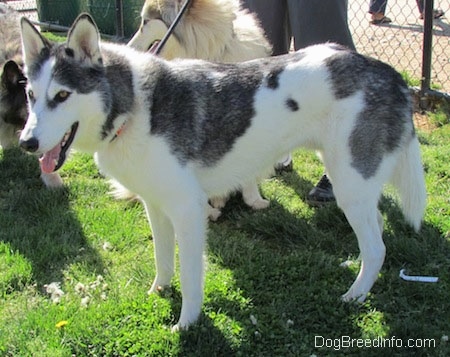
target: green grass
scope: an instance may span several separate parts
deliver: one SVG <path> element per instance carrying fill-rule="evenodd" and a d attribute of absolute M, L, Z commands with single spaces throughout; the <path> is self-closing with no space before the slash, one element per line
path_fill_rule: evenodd
<path fill-rule="evenodd" d="M 343 304 L 339 298 L 350 286 L 359 268 L 356 262 L 348 268 L 338 267 L 345 260 L 356 260 L 358 252 L 357 242 L 341 211 L 334 204 L 320 208 L 309 207 L 303 199 L 321 175 L 323 167 L 313 153 L 296 151 L 294 171 L 271 178 L 262 184 L 263 195 L 271 200 L 271 207 L 257 213 L 246 208 L 239 197 L 232 198 L 219 221 L 209 225 L 205 298 L 200 322 L 187 331 L 173 334 L 169 328 L 177 321 L 181 306 L 179 275 L 174 278 L 172 289 L 161 296 L 146 294 L 155 275 L 151 232 L 140 204 L 114 201 L 108 194 L 108 184 L 99 174 L 91 158 L 81 154 L 74 154 L 62 170 L 65 189 L 49 192 L 40 182 L 37 161 L 15 149 L 0 153 L 0 356 L 326 356 L 330 355 L 379 356 L 448 356 L 450 347 L 445 337 L 450 334 L 450 165 L 450 125 L 443 125 L 431 133 L 420 133 L 429 199 L 424 224 L 419 234 L 415 234 L 404 222 L 392 191 L 387 190 L 380 204 L 386 221 L 384 237 L 387 248 L 387 257 L 379 278 L 365 304 Z M 339 349 L 315 347 L 315 336 L 335 339 L 345 336 L 362 339 L 433 339 L 436 345 L 431 348 L 360 348 L 356 346 Z M 411 283 L 400 280 L 398 274 L 403 267 L 411 274 L 439 276 L 438 284 Z M 43 286 L 58 281 L 64 293 L 59 303 L 53 303 Z M 67 321 L 63 327 L 56 327 L 62 321 Z"/>

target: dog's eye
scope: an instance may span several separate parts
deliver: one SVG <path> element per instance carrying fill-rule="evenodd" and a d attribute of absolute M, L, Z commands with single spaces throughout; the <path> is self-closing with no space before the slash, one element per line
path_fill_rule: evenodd
<path fill-rule="evenodd" d="M 69 95 L 70 97 L 70 92 L 63 90 L 61 90 L 55 95 L 54 100 L 59 103 L 61 103 L 68 99 Z"/>

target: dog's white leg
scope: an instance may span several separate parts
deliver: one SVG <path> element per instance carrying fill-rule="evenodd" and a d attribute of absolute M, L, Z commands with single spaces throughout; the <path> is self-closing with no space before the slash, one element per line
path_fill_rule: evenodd
<path fill-rule="evenodd" d="M 259 191 L 258 185 L 255 183 L 251 183 L 242 187 L 242 194 L 244 202 L 249 206 L 256 210 L 263 209 L 268 207 L 270 202 L 269 201 L 262 198 Z"/>
<path fill-rule="evenodd" d="M 226 206 L 225 205 L 227 201 L 227 197 L 212 197 L 214 198 L 210 198 L 210 203 L 212 207 L 219 210 Z"/>
<path fill-rule="evenodd" d="M 378 209 L 377 212 L 377 220 L 381 234 L 382 236 L 384 229 L 384 220 L 382 215 L 380 211 Z"/>
<path fill-rule="evenodd" d="M 211 221 L 215 221 L 220 217 L 222 212 L 221 209 L 226 206 L 225 205 L 227 201 L 227 197 L 214 197 L 209 200 L 210 204 L 208 206 L 208 216 Z"/>
<path fill-rule="evenodd" d="M 44 183 L 47 188 L 59 188 L 63 186 L 63 182 L 60 176 L 57 172 L 49 173 L 43 173 L 42 171 L 41 175 L 41 179 Z"/>
<path fill-rule="evenodd" d="M 208 216 L 211 221 L 215 221 L 220 217 L 222 212 L 221 211 L 219 208 L 216 208 L 211 205 L 208 205 Z"/>
<path fill-rule="evenodd" d="M 157 292 L 160 289 L 169 286 L 174 273 L 175 237 L 172 224 L 167 216 L 162 211 L 148 203 L 144 202 L 152 230 L 154 245 L 154 250 L 156 266 L 156 276 L 149 293 Z"/>
<path fill-rule="evenodd" d="M 344 212 L 357 237 L 361 256 L 361 265 L 359 273 L 356 279 L 346 294 L 343 295 L 343 300 L 348 301 L 356 299 L 360 302 L 364 301 L 368 293 L 376 280 L 379 272 L 383 264 L 385 255 L 385 246 L 382 240 L 382 236 L 380 214 L 373 203 L 366 202 L 346 207 Z"/>
<path fill-rule="evenodd" d="M 184 209 L 178 210 L 177 214 L 173 216 L 175 234 L 179 248 L 180 270 L 180 276 L 182 296 L 182 305 L 180 318 L 177 324 L 173 327 L 173 331 L 186 328 L 191 324 L 196 321 L 200 314 L 203 300 L 204 264 L 204 248 L 206 235 L 207 221 L 207 203 L 205 198 L 204 202 L 196 201 L 198 196 L 191 200 L 183 201 Z"/>
<path fill-rule="evenodd" d="M 383 185 L 381 175 L 365 180 L 349 163 L 353 160 L 341 154 L 343 150 L 338 147 L 333 147 L 321 153 L 327 172 L 332 183 L 337 204 L 343 211 L 357 238 L 360 252 L 361 266 L 357 277 L 350 288 L 341 298 L 345 301 L 355 300 L 363 302 L 377 278 L 385 257 L 385 246 L 382 239 L 383 218 L 377 208 Z"/>

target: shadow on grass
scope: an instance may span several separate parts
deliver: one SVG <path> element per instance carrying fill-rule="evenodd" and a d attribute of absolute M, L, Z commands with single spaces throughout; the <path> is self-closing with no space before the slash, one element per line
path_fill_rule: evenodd
<path fill-rule="evenodd" d="M 178 332 L 180 336 L 177 355 L 185 357 L 210 356 L 233 356 L 234 353 L 229 341 L 225 337 L 223 332 L 214 325 L 211 319 L 202 312 L 197 322 L 191 325 L 188 330 L 182 330 Z M 171 326 L 175 325 L 181 312 L 182 298 L 179 285 L 176 287 L 165 288 L 159 295 L 159 297 L 169 301 L 171 312 L 171 319 L 166 321 L 167 325 Z M 230 305 L 224 306 L 225 310 Z"/>
<path fill-rule="evenodd" d="M 179 356 L 190 356 L 194 357 L 199 356 L 234 356 L 235 354 L 229 342 L 224 337 L 223 332 L 216 328 L 213 324 L 211 320 L 202 314 L 198 322 L 186 331 L 180 331 L 180 349 Z"/>
<path fill-rule="evenodd" d="M 209 253 L 225 268 L 232 270 L 237 285 L 251 302 L 251 307 L 242 311 L 226 298 L 207 307 L 220 310 L 244 326 L 244 342 L 233 352 L 242 355 L 302 355 L 339 353 L 335 350 L 315 347 L 315 335 L 331 339 L 348 336 L 354 339 L 372 339 L 396 336 L 406 344 L 409 339 L 435 339 L 435 346 L 415 348 L 399 348 L 386 345 L 384 349 L 362 349 L 355 346 L 340 351 L 352 355 L 376 356 L 382 351 L 400 356 L 419 355 L 445 355 L 449 348 L 448 343 L 440 341 L 442 336 L 448 335 L 448 322 L 450 318 L 450 304 L 448 284 L 450 277 L 450 244 L 438 227 L 425 223 L 418 235 L 406 223 L 396 200 L 389 196 L 383 196 L 380 203 L 380 209 L 385 216 L 385 231 L 383 236 L 387 249 L 385 264 L 365 304 L 345 304 L 338 299 L 351 285 L 359 269 L 359 263 L 345 270 L 338 265 L 349 258 L 355 259 L 359 253 L 356 238 L 343 213 L 335 204 L 313 209 L 313 214 L 304 217 L 290 212 L 274 200 L 269 209 L 257 212 L 250 210 L 242 204 L 240 198 L 233 198 L 226 208 L 219 222 L 211 225 L 208 241 Z M 401 268 L 407 268 L 412 274 L 440 276 L 439 284 L 422 284 L 402 281 L 398 275 Z M 312 185 L 294 173 L 283 174 L 282 179 L 304 198 Z M 250 320 L 251 314 L 259 321 L 254 325 Z"/>
<path fill-rule="evenodd" d="M 83 234 L 83 229 L 71 209 L 69 201 L 69 192 L 65 189 L 50 190 L 45 188 L 39 177 L 39 168 L 36 158 L 24 154 L 18 149 L 4 150 L 0 162 L 0 224 L 2 228 L 0 235 L 0 241 L 9 246 L 9 250 L 24 257 L 31 265 L 31 276 L 23 276 L 23 281 L 17 280 L 6 286 L 7 291 L 23 288 L 25 284 L 32 282 L 37 284 L 39 288 L 52 282 L 62 282 L 64 278 L 63 271 L 68 265 L 78 261 L 91 266 L 92 271 L 103 272 L 103 264 L 99 255 L 87 242 Z"/>

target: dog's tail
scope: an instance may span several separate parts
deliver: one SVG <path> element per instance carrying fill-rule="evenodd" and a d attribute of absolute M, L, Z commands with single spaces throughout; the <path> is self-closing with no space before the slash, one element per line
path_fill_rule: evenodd
<path fill-rule="evenodd" d="M 123 186 L 118 182 L 112 179 L 108 181 L 110 185 L 111 185 L 112 189 L 109 193 L 116 199 L 121 200 L 125 200 L 134 201 L 140 199 L 137 195 L 133 193 Z"/>
<path fill-rule="evenodd" d="M 396 166 L 392 180 L 392 184 L 397 188 L 401 199 L 403 213 L 406 219 L 416 231 L 419 231 L 424 214 L 426 203 L 426 192 L 424 174 L 421 158 L 420 145 L 416 135 L 404 149 L 400 156 Z"/>

